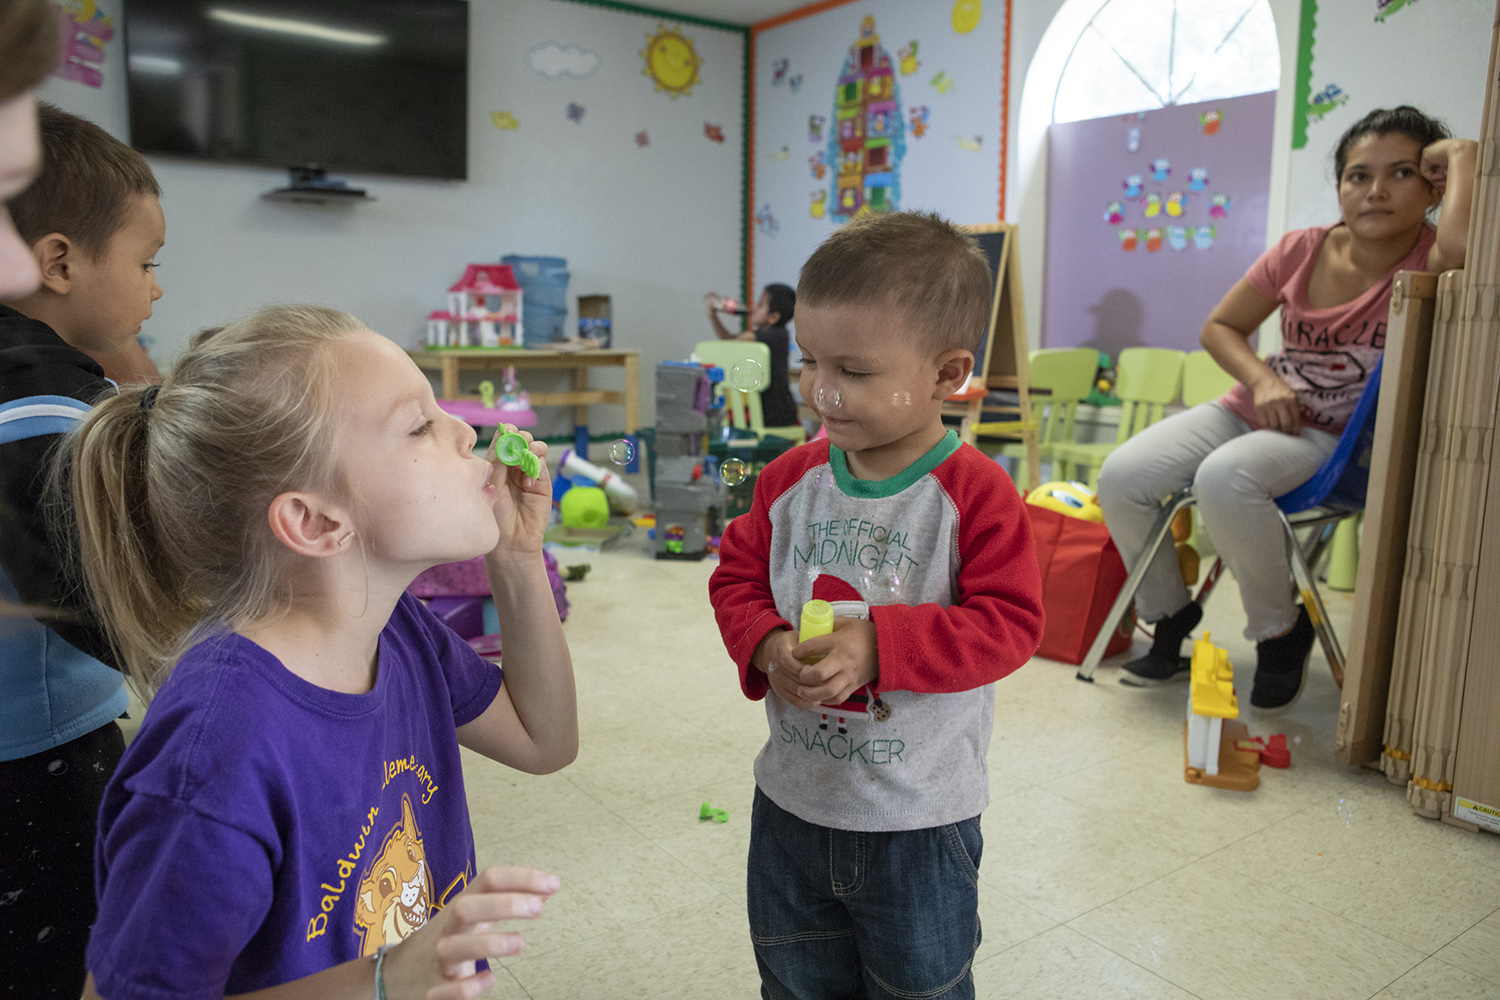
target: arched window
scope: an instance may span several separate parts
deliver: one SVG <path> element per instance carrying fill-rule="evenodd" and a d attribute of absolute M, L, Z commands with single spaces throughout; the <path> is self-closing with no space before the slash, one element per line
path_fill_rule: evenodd
<path fill-rule="evenodd" d="M 1275 90 L 1280 84 L 1280 58 L 1272 12 L 1267 0 L 1102 0 L 1069 0 L 1060 14 L 1084 14 L 1068 8 L 1096 7 L 1067 56 L 1052 103 L 1051 121 L 1061 123 Z"/>

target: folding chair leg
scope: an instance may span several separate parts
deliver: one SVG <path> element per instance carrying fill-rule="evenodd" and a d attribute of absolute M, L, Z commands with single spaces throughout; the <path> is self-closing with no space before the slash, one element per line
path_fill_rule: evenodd
<path fill-rule="evenodd" d="M 1210 595 L 1222 574 L 1224 567 L 1222 557 L 1216 557 L 1211 567 L 1200 586 L 1197 594 L 1194 598 L 1194 602 L 1202 606 Z"/>
<path fill-rule="evenodd" d="M 1284 527 L 1294 579 L 1325 655 L 1336 683 L 1340 688 L 1343 684 L 1345 662 L 1342 649 L 1329 623 L 1327 613 L 1301 545 L 1296 536 L 1291 524 L 1283 512 L 1277 511 Z"/>
<path fill-rule="evenodd" d="M 1194 501 L 1190 487 L 1168 497 L 1137 563 L 1130 571 L 1117 597 L 1076 674 L 1077 679 L 1092 683 L 1094 673 L 1102 659 L 1111 637 L 1128 609 L 1153 558 L 1170 531 L 1171 523 L 1177 512 Z"/>
<path fill-rule="evenodd" d="M 1323 563 L 1329 552 L 1336 527 L 1340 522 L 1336 521 L 1331 523 L 1319 526 L 1314 532 L 1310 540 L 1305 556 L 1305 561 L 1315 581 L 1320 576 Z"/>

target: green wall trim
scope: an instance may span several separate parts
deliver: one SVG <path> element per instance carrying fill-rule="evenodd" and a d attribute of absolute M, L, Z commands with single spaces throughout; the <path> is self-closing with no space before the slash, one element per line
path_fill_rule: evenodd
<path fill-rule="evenodd" d="M 751 216 L 750 198 L 751 144 L 751 109 L 753 96 L 752 63 L 753 38 L 750 31 L 746 29 L 743 47 L 742 96 L 742 160 L 740 202 L 741 219 L 740 252 L 740 285 L 742 289 L 742 301 L 748 307 L 756 298 L 754 290 L 749 287 L 749 252 Z"/>
<path fill-rule="evenodd" d="M 1311 94 L 1312 72 L 1312 53 L 1316 28 L 1317 0 L 1302 0 L 1299 26 L 1296 76 L 1293 100 L 1292 149 L 1303 149 L 1307 144 L 1307 129 Z"/>
<path fill-rule="evenodd" d="M 748 35 L 749 26 L 669 11 L 663 9 L 613 0 L 566 0 L 570 2 L 631 13 L 655 17 L 666 20 L 729 31 Z"/>

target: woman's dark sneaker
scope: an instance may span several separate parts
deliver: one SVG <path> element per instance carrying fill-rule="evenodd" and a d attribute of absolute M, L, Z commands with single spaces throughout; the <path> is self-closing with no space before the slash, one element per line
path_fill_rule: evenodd
<path fill-rule="evenodd" d="M 1299 607 L 1298 617 L 1291 631 L 1282 636 L 1257 643 L 1257 664 L 1251 696 L 1251 705 L 1262 710 L 1274 710 L 1289 707 L 1299 695 L 1305 682 L 1310 654 L 1316 639 L 1316 632 L 1305 608 Z"/>
<path fill-rule="evenodd" d="M 1181 654 L 1182 644 L 1201 621 L 1203 612 L 1199 604 L 1192 601 L 1171 616 L 1155 623 L 1154 639 L 1150 652 L 1145 656 L 1125 664 L 1120 679 L 1121 684 L 1144 687 L 1164 684 L 1189 676 L 1191 660 Z"/>

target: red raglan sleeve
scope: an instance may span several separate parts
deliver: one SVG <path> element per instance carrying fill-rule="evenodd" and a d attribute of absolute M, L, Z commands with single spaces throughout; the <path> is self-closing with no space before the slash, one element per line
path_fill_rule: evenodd
<path fill-rule="evenodd" d="M 1034 655 L 1042 638 L 1044 621 L 1040 575 L 1029 525 L 1020 497 L 1001 469 L 975 450 L 965 461 L 947 463 L 934 472 L 958 510 L 958 569 L 956 602 L 946 608 L 935 604 L 878 606 L 870 609 L 877 633 L 881 691 L 903 690 L 918 693 L 948 693 L 970 690 L 997 681 L 1016 670 Z"/>
<path fill-rule="evenodd" d="M 720 542 L 720 563 L 709 581 L 710 600 L 725 647 L 738 668 L 742 689 L 750 700 L 763 699 L 770 688 L 765 675 L 751 665 L 751 658 L 760 641 L 771 631 L 795 627 L 779 616 L 772 591 L 769 561 L 772 537 L 771 507 L 781 494 L 793 485 L 810 463 L 817 463 L 797 449 L 769 464 L 758 476 L 751 509 L 730 521 Z M 826 454 L 826 445 L 816 449 Z"/>

